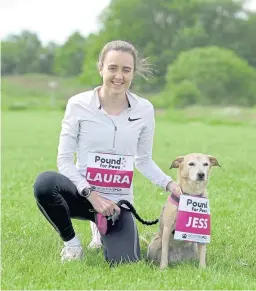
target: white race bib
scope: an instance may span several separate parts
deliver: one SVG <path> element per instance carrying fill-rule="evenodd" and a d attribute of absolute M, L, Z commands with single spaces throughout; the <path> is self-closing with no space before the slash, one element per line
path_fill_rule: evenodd
<path fill-rule="evenodd" d="M 117 194 L 128 194 L 131 187 L 132 183 L 134 168 L 134 156 L 123 155 L 104 153 L 96 153 L 90 152 L 88 153 L 86 178 L 90 185 L 95 186 L 97 191 L 104 193 Z"/>
<path fill-rule="evenodd" d="M 211 224 L 210 215 L 210 211 L 209 200 L 205 198 L 195 197 L 196 196 L 181 195 L 178 210 L 174 239 L 180 240 L 191 241 L 201 243 L 210 243 Z"/>

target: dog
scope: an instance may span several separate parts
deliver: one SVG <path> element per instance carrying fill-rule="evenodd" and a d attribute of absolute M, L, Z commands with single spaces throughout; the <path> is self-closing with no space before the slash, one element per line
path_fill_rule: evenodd
<path fill-rule="evenodd" d="M 178 203 L 169 198 L 174 197 L 170 195 L 162 210 L 159 221 L 159 229 L 149 246 L 147 252 L 147 258 L 149 261 L 153 261 L 160 264 L 160 268 L 164 269 L 171 263 L 186 260 L 199 260 L 199 267 L 204 268 L 206 267 L 206 244 L 190 242 L 186 241 L 174 240 L 175 227 L 178 210 Z M 193 153 L 183 156 L 177 157 L 171 164 L 170 169 L 174 168 L 178 168 L 178 176 L 177 181 L 180 187 L 181 194 L 184 194 L 208 198 L 208 196 L 206 188 L 209 180 L 210 170 L 212 166 L 220 166 L 216 158 L 215 157 L 199 153 Z M 174 196 L 175 200 L 179 197 Z"/>

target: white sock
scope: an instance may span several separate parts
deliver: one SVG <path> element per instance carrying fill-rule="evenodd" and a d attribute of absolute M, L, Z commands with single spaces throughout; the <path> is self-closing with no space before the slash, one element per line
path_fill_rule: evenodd
<path fill-rule="evenodd" d="M 80 241 L 76 235 L 75 236 L 75 237 L 68 241 L 64 241 L 64 245 L 67 247 L 76 247 L 81 246 L 81 245 Z"/>

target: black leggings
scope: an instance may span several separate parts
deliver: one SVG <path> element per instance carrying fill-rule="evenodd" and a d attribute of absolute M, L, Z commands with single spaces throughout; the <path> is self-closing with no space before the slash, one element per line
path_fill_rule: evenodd
<path fill-rule="evenodd" d="M 38 207 L 43 214 L 59 234 L 63 241 L 67 241 L 71 239 L 76 235 L 72 225 L 71 218 L 86 220 L 95 221 L 94 216 L 93 208 L 90 202 L 86 199 L 80 196 L 74 184 L 68 178 L 61 174 L 52 171 L 48 171 L 40 174 L 37 178 L 34 185 L 34 193 Z M 110 233 L 101 236 L 102 241 L 104 248 L 104 254 L 107 261 L 115 263 L 124 262 L 132 262 L 140 259 L 140 248 L 137 228 L 133 216 L 129 211 L 122 208 L 121 214 L 117 223 L 117 227 L 113 228 Z"/>

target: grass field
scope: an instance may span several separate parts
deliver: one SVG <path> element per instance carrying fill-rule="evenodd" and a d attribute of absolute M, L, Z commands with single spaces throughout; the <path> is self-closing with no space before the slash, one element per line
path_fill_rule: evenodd
<path fill-rule="evenodd" d="M 40 108 L 48 109 L 55 108 L 60 108 L 64 107 L 69 97 L 80 92 L 84 91 L 89 88 L 78 82 L 78 80 L 74 78 L 68 78 L 36 74 L 29 74 L 27 75 L 5 76 L 1 78 L 2 86 L 1 94 L 2 99 L 1 101 L 2 109 L 13 109 L 17 110 L 30 109 L 34 110 Z M 50 84 L 55 84 L 53 89 Z"/>
<path fill-rule="evenodd" d="M 9 111 L 2 114 L 2 246 L 2 290 L 57 290 L 100 289 L 145 289 L 192 289 L 253 290 L 256 286 L 256 243 L 255 236 L 256 222 L 255 218 L 256 160 L 256 138 L 255 127 L 240 127 L 220 125 L 213 126 L 196 123 L 185 124 L 173 123 L 163 118 L 157 120 L 154 151 L 154 159 L 164 171 L 176 178 L 176 170 L 168 170 L 170 163 L 176 156 L 192 152 L 205 152 L 217 157 L 222 167 L 213 169 L 209 187 L 212 218 L 212 236 L 211 243 L 208 247 L 207 260 L 208 266 L 207 270 L 198 270 L 197 263 L 191 262 L 177 265 L 161 272 L 157 266 L 147 263 L 144 259 L 139 263 L 110 268 L 104 260 L 101 252 L 87 251 L 85 261 L 61 264 L 59 254 L 63 245 L 56 233 L 37 209 L 33 195 L 32 186 L 38 173 L 47 170 L 56 170 L 56 153 L 62 112 L 21 112 Z M 154 219 L 158 216 L 167 195 L 136 172 L 135 183 L 135 201 L 138 212 L 145 219 Z M 74 226 L 84 246 L 88 245 L 90 238 L 89 223 L 74 219 Z M 138 224 L 140 234 L 148 238 L 157 230 L 157 226 L 146 227 Z M 144 256 L 146 252 L 146 245 L 141 243 Z"/>

